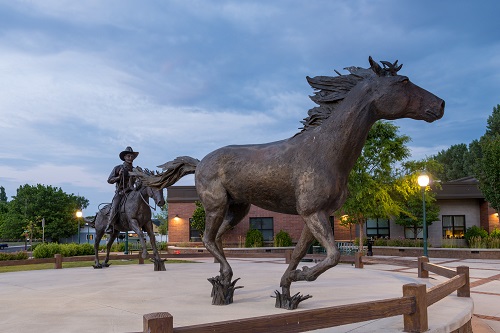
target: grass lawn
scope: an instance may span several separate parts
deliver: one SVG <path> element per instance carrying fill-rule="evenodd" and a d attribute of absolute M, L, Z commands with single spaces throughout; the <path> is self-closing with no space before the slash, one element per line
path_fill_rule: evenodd
<path fill-rule="evenodd" d="M 43 264 L 36 264 L 13 266 L 0 266 L 0 273 L 22 271 L 40 270 L 47 269 L 54 269 L 54 263 L 47 263 Z M 78 262 L 63 262 L 63 268 L 88 267 L 92 267 L 95 261 L 82 261 Z M 110 260 L 109 263 L 113 265 L 123 265 L 138 264 L 138 259 L 130 259 L 126 260 Z M 182 260 L 169 260 L 165 261 L 166 264 L 185 263 L 195 263 L 194 261 Z M 149 260 L 145 260 L 145 264 L 153 264 Z"/>

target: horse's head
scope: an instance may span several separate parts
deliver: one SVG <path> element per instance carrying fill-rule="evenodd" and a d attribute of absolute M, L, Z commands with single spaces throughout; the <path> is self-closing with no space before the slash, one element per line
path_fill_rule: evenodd
<path fill-rule="evenodd" d="M 165 206 L 165 201 L 164 197 L 163 190 L 155 187 L 145 186 L 144 185 L 139 175 L 146 175 L 151 176 L 155 173 L 147 169 L 143 169 L 137 166 L 134 171 L 129 173 L 133 176 L 138 177 L 136 181 L 136 189 L 142 191 L 146 195 L 154 200 L 157 206 Z"/>
<path fill-rule="evenodd" d="M 156 204 L 156 205 L 161 207 L 165 205 L 165 201 L 163 191 L 163 189 L 154 188 L 150 187 L 146 187 L 151 191 L 150 197 L 152 197 Z"/>
<path fill-rule="evenodd" d="M 382 60 L 383 68 L 369 56 L 370 68 L 376 75 L 365 81 L 362 94 L 370 94 L 372 101 L 370 107 L 375 113 L 376 119 L 386 119 L 390 120 L 402 118 L 409 118 L 431 122 L 441 118 L 444 113 L 445 102 L 433 94 L 414 84 L 405 76 L 396 74 L 403 65 L 397 66 L 397 61 L 393 64 Z"/>

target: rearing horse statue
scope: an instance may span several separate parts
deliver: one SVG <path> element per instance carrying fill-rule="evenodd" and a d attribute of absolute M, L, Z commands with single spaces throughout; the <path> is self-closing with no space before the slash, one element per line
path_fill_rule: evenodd
<path fill-rule="evenodd" d="M 432 122 L 443 117 L 445 101 L 409 81 L 408 77 L 397 74 L 403 65 L 382 61 L 382 66 L 369 57 L 370 68 L 348 67 L 350 74 L 333 77 L 321 76 L 306 79 L 316 91 L 311 98 L 318 106 L 308 111 L 309 117 L 304 119 L 302 131 L 289 139 L 265 144 L 227 146 L 211 152 L 200 161 L 190 157 L 179 157 L 162 165 L 164 171 L 156 176 L 143 175 L 144 181 L 151 186 L 163 188 L 171 185 L 186 174 L 195 173 L 196 188 L 206 213 L 206 224 L 203 240 L 205 246 L 220 264 L 220 275 L 209 280 L 212 284 L 212 304 L 231 304 L 236 280 L 232 282 L 233 272 L 223 252 L 222 236 L 246 216 L 252 204 L 270 211 L 301 216 L 306 224 L 294 250 L 288 267 L 281 278 L 281 292 L 276 291 L 276 307 L 294 309 L 301 301 L 310 297 L 290 293 L 291 283 L 297 281 L 313 281 L 321 274 L 339 263 L 340 253 L 336 246 L 329 216 L 341 207 L 347 196 L 347 185 L 349 173 L 360 155 L 370 129 L 377 120 L 407 118 Z M 296 269 L 315 238 L 326 250 L 326 258 L 311 268 Z"/>

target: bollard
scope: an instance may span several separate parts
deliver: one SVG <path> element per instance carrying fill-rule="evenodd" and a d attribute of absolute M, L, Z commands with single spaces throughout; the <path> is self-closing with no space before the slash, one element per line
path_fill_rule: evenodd
<path fill-rule="evenodd" d="M 362 257 L 362 252 L 356 252 L 355 255 L 355 268 L 363 268 L 364 264 L 363 266 Z"/>
<path fill-rule="evenodd" d="M 60 254 L 56 254 L 54 255 L 55 261 L 55 263 L 54 268 L 57 269 L 62 269 L 62 255 Z"/>
<path fill-rule="evenodd" d="M 143 315 L 143 333 L 173 333 L 173 318 L 171 314 L 167 312 L 159 312 L 155 313 L 151 313 Z"/>
<path fill-rule="evenodd" d="M 286 250 L 285 251 L 285 263 L 288 264 L 291 262 L 292 253 L 293 251 L 288 249 Z"/>

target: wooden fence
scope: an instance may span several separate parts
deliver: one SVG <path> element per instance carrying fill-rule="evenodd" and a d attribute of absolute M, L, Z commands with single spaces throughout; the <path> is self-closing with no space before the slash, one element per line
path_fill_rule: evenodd
<path fill-rule="evenodd" d="M 428 328 L 427 307 L 446 297 L 456 290 L 458 297 L 470 297 L 469 268 L 465 266 L 460 266 L 455 270 L 430 263 L 427 257 L 419 257 L 417 261 L 406 260 L 402 259 L 365 257 L 358 252 L 347 260 L 353 262 L 356 268 L 363 268 L 364 263 L 381 264 L 390 264 L 409 267 L 418 268 L 418 277 L 423 278 L 428 278 L 431 272 L 450 279 L 432 288 L 427 289 L 425 284 L 406 284 L 402 286 L 402 297 L 302 311 L 293 311 L 289 313 L 187 326 L 173 328 L 173 317 L 167 312 L 160 312 L 143 315 L 143 332 L 152 333 L 223 333 L 236 332 L 247 333 L 259 331 L 272 332 L 285 332 L 289 333 L 302 332 L 401 315 L 403 319 L 405 332 L 425 332 Z M 4 261 L 0 262 L 0 266 L 7 266 L 46 263 L 54 263 L 54 269 L 62 269 L 62 262 L 93 261 L 95 256 L 63 257 L 57 254 L 52 258 Z M 139 259 L 139 264 L 145 264 L 140 252 L 136 254 L 110 254 L 110 260 L 131 259 Z M 162 258 L 181 259 L 211 257 L 211 255 L 203 253 L 177 255 L 161 254 Z M 235 257 L 262 257 L 264 253 L 254 254 L 245 253 Z M 286 251 L 284 255 L 287 262 L 291 256 L 291 251 Z M 270 257 L 276 257 L 277 253 L 265 253 Z M 320 261 L 325 255 L 313 257 Z M 363 312 L 363 316 L 358 315 Z"/>
<path fill-rule="evenodd" d="M 173 327 L 173 317 L 167 312 L 150 313 L 143 316 L 143 333 L 222 333 L 237 332 L 246 333 L 263 331 L 268 332 L 285 332 L 289 333 L 300 332 L 332 327 L 359 322 L 403 315 L 404 332 L 424 332 L 428 330 L 427 308 L 457 290 L 457 297 L 470 297 L 469 270 L 468 266 L 458 266 L 456 271 L 430 263 L 427 257 L 420 257 L 417 261 L 367 258 L 356 255 L 356 267 L 363 268 L 363 262 L 371 263 L 395 264 L 410 267 L 418 267 L 418 277 L 427 278 L 430 272 L 449 278 L 449 280 L 431 288 L 427 289 L 426 284 L 406 284 L 402 286 L 402 297 L 345 305 L 273 315 L 179 327 Z M 363 312 L 363 316 L 358 315 Z"/>

